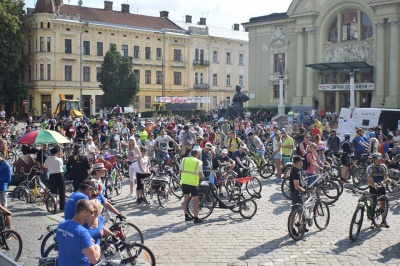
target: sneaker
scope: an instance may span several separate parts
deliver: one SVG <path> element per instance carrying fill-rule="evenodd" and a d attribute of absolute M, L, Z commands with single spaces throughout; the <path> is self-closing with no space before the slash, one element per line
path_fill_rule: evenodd
<path fill-rule="evenodd" d="M 201 220 L 197 218 L 198 219 L 194 219 L 194 223 L 197 224 L 203 223 L 203 220 Z"/>
<path fill-rule="evenodd" d="M 126 197 L 126 199 L 134 198 L 133 194 L 131 194 L 129 193 Z"/>
<path fill-rule="evenodd" d="M 139 197 L 136 201 L 136 204 L 140 204 L 142 202 L 140 198 Z"/>
<path fill-rule="evenodd" d="M 372 222 L 369 228 L 371 229 L 374 229 L 375 227 L 373 223 Z"/>
<path fill-rule="evenodd" d="M 193 218 L 189 216 L 185 216 L 185 221 L 192 221 L 193 219 Z"/>
<path fill-rule="evenodd" d="M 390 226 L 390 225 L 386 223 L 388 222 L 383 222 L 379 225 L 382 227 L 389 228 Z"/>

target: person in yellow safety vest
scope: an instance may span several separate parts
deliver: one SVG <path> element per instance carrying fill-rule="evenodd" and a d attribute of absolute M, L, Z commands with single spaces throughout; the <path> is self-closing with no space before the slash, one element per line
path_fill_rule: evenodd
<path fill-rule="evenodd" d="M 185 221 L 190 221 L 194 220 L 195 224 L 204 222 L 198 218 L 199 202 L 199 192 L 198 187 L 200 178 L 203 176 L 202 167 L 202 161 L 198 159 L 200 154 L 200 151 L 196 149 L 192 149 L 191 154 L 190 152 L 191 157 L 183 158 L 180 167 L 179 171 L 181 175 L 182 191 L 183 192 L 184 200 L 182 204 L 185 216 Z M 193 218 L 188 215 L 188 208 L 187 204 L 191 194 L 193 201 Z"/>

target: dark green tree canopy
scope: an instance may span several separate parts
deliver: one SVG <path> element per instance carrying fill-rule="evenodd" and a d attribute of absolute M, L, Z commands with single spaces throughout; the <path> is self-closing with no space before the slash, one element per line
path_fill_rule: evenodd
<path fill-rule="evenodd" d="M 117 105 L 124 106 L 128 106 L 133 103 L 134 97 L 139 91 L 139 86 L 138 79 L 132 69 L 132 65 L 131 58 L 123 58 L 116 48 L 116 44 L 112 44 L 110 50 L 106 54 L 103 61 L 101 71 L 98 75 L 98 79 L 101 84 L 100 86 L 104 93 L 103 99 L 104 105 L 112 107 Z"/>

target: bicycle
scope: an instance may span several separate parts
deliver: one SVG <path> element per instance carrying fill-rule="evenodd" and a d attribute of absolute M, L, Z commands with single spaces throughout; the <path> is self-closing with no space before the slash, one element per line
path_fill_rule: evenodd
<path fill-rule="evenodd" d="M 384 195 L 379 196 L 370 194 L 365 192 L 360 192 L 353 190 L 349 191 L 355 194 L 362 194 L 358 201 L 358 203 L 353 215 L 350 225 L 349 236 L 352 241 L 356 240 L 360 232 L 362 226 L 364 214 L 365 209 L 367 213 L 367 219 L 372 221 L 372 223 L 376 228 L 380 225 L 376 222 L 380 216 L 382 219 L 382 223 L 385 223 L 388 212 L 388 198 Z M 382 210 L 378 202 L 382 202 L 383 201 L 385 205 L 384 210 Z"/>
<path fill-rule="evenodd" d="M 150 176 L 142 180 L 143 184 L 143 198 L 148 205 L 150 205 L 152 200 L 153 200 L 153 195 L 156 195 L 157 197 L 158 202 L 161 207 L 165 208 L 169 200 L 169 194 L 173 192 L 170 189 L 169 184 L 170 178 L 164 174 L 162 173 L 152 173 Z"/>
<path fill-rule="evenodd" d="M 105 196 L 107 199 L 111 199 L 115 190 L 116 195 L 120 195 L 122 191 L 122 183 L 121 179 L 118 175 L 116 170 L 115 167 L 112 167 L 111 172 L 110 174 L 107 173 L 104 179 L 105 189 Z"/>
<path fill-rule="evenodd" d="M 253 161 L 256 165 L 257 170 L 261 177 L 265 179 L 267 179 L 273 175 L 275 171 L 275 165 L 272 163 L 263 163 L 263 161 L 261 157 L 256 153 L 252 151 L 248 151 L 248 154 L 249 156 Z"/>
<path fill-rule="evenodd" d="M 330 213 L 329 208 L 326 202 L 320 200 L 317 195 L 315 187 L 312 187 L 317 181 L 314 181 L 310 186 L 312 188 L 308 190 L 310 194 L 307 200 L 304 200 L 304 196 L 302 195 L 303 200 L 303 204 L 296 204 L 298 208 L 294 208 L 289 215 L 288 220 L 288 231 L 291 238 L 296 241 L 301 240 L 307 231 L 307 226 L 312 227 L 313 221 L 318 229 L 322 230 L 326 229 L 329 223 L 330 219 Z M 320 220 L 318 219 L 323 218 Z"/>
<path fill-rule="evenodd" d="M 11 259 L 15 261 L 16 262 L 18 261 L 21 255 L 23 246 L 22 240 L 19 234 L 15 231 L 10 229 L 6 229 L 6 219 L 4 213 L 0 213 L 0 246 L 1 252 Z"/>

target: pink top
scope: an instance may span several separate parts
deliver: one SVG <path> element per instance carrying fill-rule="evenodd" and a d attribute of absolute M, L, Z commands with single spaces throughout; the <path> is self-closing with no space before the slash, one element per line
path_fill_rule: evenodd
<path fill-rule="evenodd" d="M 308 164 L 309 162 L 309 167 L 306 171 L 307 174 L 315 174 L 316 166 L 312 163 L 315 162 L 316 162 L 316 156 L 312 153 L 308 153 L 306 157 Z"/>

